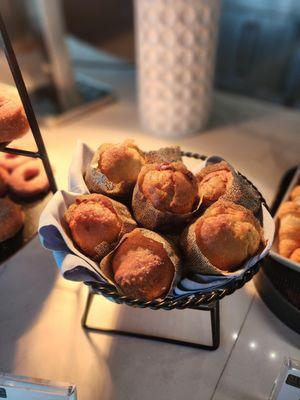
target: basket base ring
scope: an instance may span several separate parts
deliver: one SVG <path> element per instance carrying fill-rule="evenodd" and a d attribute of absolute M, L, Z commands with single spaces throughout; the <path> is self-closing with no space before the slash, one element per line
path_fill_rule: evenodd
<path fill-rule="evenodd" d="M 96 293 L 90 288 L 82 317 L 81 324 L 84 329 L 89 332 L 102 333 L 132 337 L 150 340 L 163 342 L 178 345 L 212 351 L 218 349 L 220 342 L 220 321 L 219 300 L 218 300 L 207 305 L 203 305 L 192 307 L 186 307 L 195 310 L 210 312 L 211 329 L 211 333 L 212 339 L 210 345 L 189 342 L 181 340 L 173 339 L 160 336 L 148 335 L 136 332 L 126 331 L 114 329 L 105 329 L 90 325 L 89 322 L 89 318 L 91 311 L 93 303 L 94 295 L 100 295 Z"/>

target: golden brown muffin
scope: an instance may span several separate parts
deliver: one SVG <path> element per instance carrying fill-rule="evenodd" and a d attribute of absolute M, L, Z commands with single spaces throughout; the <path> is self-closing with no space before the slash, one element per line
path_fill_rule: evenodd
<path fill-rule="evenodd" d="M 202 199 L 202 203 L 206 206 L 210 205 L 216 201 L 227 192 L 233 183 L 233 177 L 232 172 L 226 162 L 223 161 L 218 163 L 209 165 L 201 170 L 197 175 L 197 177 L 199 184 L 199 194 Z"/>
<path fill-rule="evenodd" d="M 119 183 L 124 181 L 130 183 L 134 184 L 136 181 L 141 168 L 144 163 L 144 158 L 139 150 L 132 141 L 128 140 L 121 144 L 112 144 L 106 145 L 101 154 L 98 163 L 99 169 L 106 175 L 108 179 L 114 183 Z"/>
<path fill-rule="evenodd" d="M 117 197 L 125 197 L 131 192 L 135 184 L 140 171 L 145 162 L 144 156 L 140 149 L 131 140 L 127 140 L 123 143 L 119 144 L 102 144 L 96 152 L 86 173 L 85 180 L 90 192 L 101 193 Z"/>
<path fill-rule="evenodd" d="M 114 254 L 112 262 L 112 267 L 115 281 L 124 294 L 132 298 L 136 298 L 148 301 L 163 297 L 169 292 L 175 273 L 175 268 L 162 243 L 144 236 L 139 229 L 136 229 L 123 241 Z"/>
<path fill-rule="evenodd" d="M 0 199 L 0 242 L 4 242 L 4 241 L 9 239 L 16 235 L 20 230 L 24 224 L 25 216 L 20 206 L 8 199 Z"/>
<path fill-rule="evenodd" d="M 29 126 L 26 115 L 21 102 L 15 89 L 10 87 L 6 85 L 1 84 L 0 87 L 0 143 L 9 142 L 13 140 L 21 137 L 29 130 Z"/>
<path fill-rule="evenodd" d="M 290 258 L 291 260 L 300 264 L 300 248 L 296 248 L 298 249 L 294 250 Z"/>
<path fill-rule="evenodd" d="M 141 190 L 146 198 L 152 203 L 153 207 L 159 210 L 171 212 L 175 214 L 186 214 L 193 211 L 194 206 L 198 200 L 198 192 L 196 179 L 190 171 L 180 162 L 168 163 L 157 164 L 155 168 L 146 172 L 140 184 Z"/>
<path fill-rule="evenodd" d="M 94 194 L 90 195 L 84 195 L 76 197 L 76 202 L 69 207 L 65 214 L 65 219 L 70 229 L 73 239 L 80 249 L 87 255 L 96 259 L 108 253 L 111 249 L 111 245 L 115 244 L 123 234 L 129 232 L 136 227 L 135 221 L 133 221 L 129 212 L 125 206 L 99 194 Z"/>
<path fill-rule="evenodd" d="M 262 230 L 260 224 L 251 211 L 241 206 L 228 201 L 219 200 L 207 209 L 205 213 L 196 221 L 195 230 L 196 242 L 201 252 L 210 262 L 214 266 L 223 271 L 231 272 L 235 270 L 244 262 L 258 251 L 262 238 Z"/>
<path fill-rule="evenodd" d="M 8 173 L 4 168 L 0 167 L 0 196 L 2 196 L 6 193 L 8 185 L 9 178 L 9 174 Z"/>

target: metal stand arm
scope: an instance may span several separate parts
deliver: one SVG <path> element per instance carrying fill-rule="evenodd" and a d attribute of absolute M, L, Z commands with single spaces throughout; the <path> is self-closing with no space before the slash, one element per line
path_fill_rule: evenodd
<path fill-rule="evenodd" d="M 99 294 L 89 290 L 89 291 L 84 311 L 81 322 L 83 328 L 88 331 L 93 332 L 113 334 L 146 339 L 170 343 L 190 347 L 207 350 L 215 350 L 219 347 L 220 341 L 220 324 L 219 301 L 214 302 L 208 305 L 204 305 L 196 307 L 191 307 L 191 309 L 202 311 L 210 311 L 211 326 L 212 338 L 212 345 L 201 344 L 172 339 L 160 336 L 148 335 L 135 332 L 131 332 L 113 329 L 105 329 L 94 326 L 89 325 L 89 317 L 93 303 L 93 300 L 95 295 L 99 296 Z"/>

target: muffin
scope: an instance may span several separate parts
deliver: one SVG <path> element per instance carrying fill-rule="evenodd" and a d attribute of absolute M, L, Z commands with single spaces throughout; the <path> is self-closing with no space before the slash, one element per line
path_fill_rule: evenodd
<path fill-rule="evenodd" d="M 1 243 L 15 236 L 20 230 L 24 224 L 25 216 L 20 206 L 10 200 L 5 198 L 6 199 L 0 199 L 0 243 Z"/>
<path fill-rule="evenodd" d="M 226 162 L 222 161 L 222 162 L 214 164 L 209 165 L 201 170 L 197 175 L 197 178 L 199 182 L 199 194 L 202 199 L 202 205 L 209 206 L 215 202 L 229 190 L 233 183 L 233 175 L 231 170 Z"/>
<path fill-rule="evenodd" d="M 93 259 L 98 260 L 110 251 L 124 234 L 129 232 L 136 227 L 136 223 L 132 218 L 127 208 L 123 205 L 103 195 L 96 194 L 90 195 L 82 195 L 77 197 L 75 203 L 70 206 L 65 213 L 65 220 L 70 231 L 72 238 L 76 244 L 82 251 L 85 254 Z"/>
<path fill-rule="evenodd" d="M 102 144 L 96 152 L 88 169 L 85 178 L 87 186 L 91 192 L 100 193 L 112 196 L 119 197 L 128 196 L 132 191 L 140 171 L 145 162 L 144 153 L 135 145 L 133 141 L 127 140 L 123 143 L 119 144 Z"/>
<path fill-rule="evenodd" d="M 134 299 L 139 299 L 149 301 L 159 298 L 163 298 L 168 294 L 175 283 L 178 272 L 179 260 L 172 245 L 161 236 L 153 232 L 143 229 L 138 228 L 133 231 L 124 237 L 116 249 L 110 254 L 104 258 L 100 265 L 101 268 L 117 286 L 122 294 Z"/>
<path fill-rule="evenodd" d="M 201 199 L 201 203 L 205 209 L 220 199 L 234 202 L 234 203 L 239 204 L 249 209 L 257 216 L 261 218 L 261 199 L 259 194 L 256 189 L 253 188 L 247 180 L 240 175 L 225 161 L 215 163 L 211 162 L 199 172 L 196 176 L 199 183 L 199 195 Z"/>
<path fill-rule="evenodd" d="M 185 252 L 188 263 L 193 266 L 195 272 L 210 274 L 220 274 L 233 272 L 240 268 L 242 264 L 257 253 L 263 240 L 263 232 L 259 222 L 254 216 L 252 212 L 244 207 L 228 201 L 220 200 L 209 207 L 200 218 L 198 218 L 183 234 L 181 240 L 182 246 Z"/>
<path fill-rule="evenodd" d="M 151 229 L 166 230 L 176 226 L 187 222 L 198 209 L 200 204 L 197 181 L 195 177 L 186 167 L 182 162 L 175 162 L 171 163 L 161 163 L 145 165 L 138 176 L 138 180 L 133 193 L 132 205 L 134 214 L 137 221 L 146 228 Z"/>

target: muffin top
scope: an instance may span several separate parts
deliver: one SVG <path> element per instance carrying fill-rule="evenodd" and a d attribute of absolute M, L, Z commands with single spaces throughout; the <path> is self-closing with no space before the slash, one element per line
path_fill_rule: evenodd
<path fill-rule="evenodd" d="M 233 176 L 231 170 L 226 162 L 222 161 L 222 162 L 210 165 L 202 169 L 201 172 L 197 174 L 197 178 L 199 182 L 199 194 L 202 199 L 202 203 L 205 205 L 209 205 L 218 200 L 222 196 L 223 196 L 232 184 L 233 182 Z"/>
<path fill-rule="evenodd" d="M 141 184 L 141 189 L 146 198 L 150 201 L 155 208 L 162 211 L 168 211 L 177 214 L 185 214 L 193 211 L 194 206 L 198 199 L 198 190 L 196 178 L 194 176 L 180 161 L 175 163 L 166 163 L 158 164 L 152 169 L 144 174 Z"/>
<path fill-rule="evenodd" d="M 76 197 L 76 202 L 69 207 L 65 214 L 65 219 L 69 226 L 74 240 L 84 253 L 92 257 L 96 257 L 97 255 L 96 247 L 103 242 L 111 243 L 116 241 L 121 230 L 121 222 L 112 205 L 110 200 L 99 194 L 94 194 L 90 195 L 85 195 Z"/>
<path fill-rule="evenodd" d="M 207 209 L 205 213 L 197 220 L 195 227 L 196 242 L 203 255 L 209 260 L 212 265 L 224 271 L 233 271 L 248 258 L 254 255 L 257 251 L 262 240 L 262 230 L 258 221 L 254 216 L 252 212 L 244 207 L 228 201 L 219 200 Z"/>
<path fill-rule="evenodd" d="M 139 173 L 144 163 L 144 158 L 141 152 L 135 144 L 132 141 L 128 140 L 120 144 L 111 144 L 104 146 L 99 158 L 98 165 L 101 172 L 112 182 L 117 184 L 121 182 L 135 183 Z"/>
<path fill-rule="evenodd" d="M 138 298 L 146 300 L 150 300 L 165 296 L 170 288 L 174 275 L 174 266 L 162 244 L 145 236 L 137 229 L 130 234 L 121 244 L 114 255 L 112 266 L 115 280 L 124 293 L 133 298 Z"/>

